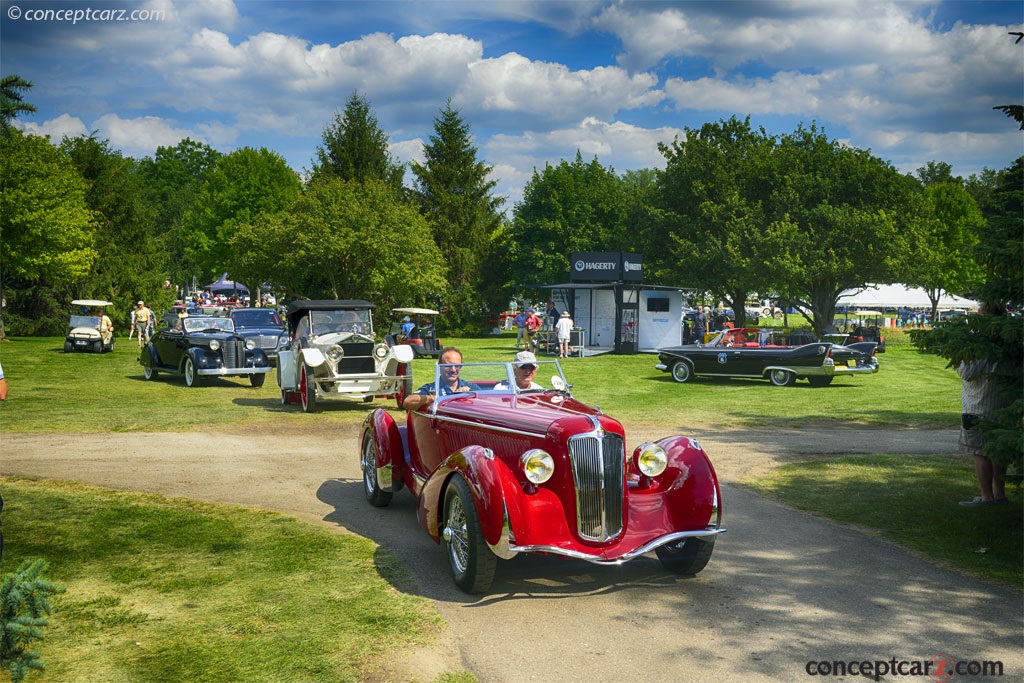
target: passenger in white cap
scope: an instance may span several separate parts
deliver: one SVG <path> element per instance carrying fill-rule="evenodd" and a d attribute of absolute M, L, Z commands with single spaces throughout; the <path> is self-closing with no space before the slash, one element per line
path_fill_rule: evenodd
<path fill-rule="evenodd" d="M 543 390 L 542 386 L 533 381 L 537 370 L 537 360 L 535 354 L 529 351 L 521 351 L 514 356 L 513 365 L 513 374 L 517 387 L 520 391 L 527 390 Z M 500 382 L 495 386 L 495 390 L 506 390 L 509 388 L 505 382 Z"/>

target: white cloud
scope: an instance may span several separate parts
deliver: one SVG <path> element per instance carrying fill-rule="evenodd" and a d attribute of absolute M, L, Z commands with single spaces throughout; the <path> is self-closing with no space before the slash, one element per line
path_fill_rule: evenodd
<path fill-rule="evenodd" d="M 59 144 L 64 136 L 73 137 L 88 135 L 89 131 L 81 120 L 66 113 L 39 124 L 28 122 L 15 121 L 14 125 L 27 133 L 43 137 L 48 137 L 53 144 Z"/>
<path fill-rule="evenodd" d="M 619 67 L 597 67 L 593 69 L 572 71 L 564 65 L 530 60 L 516 53 L 508 53 L 497 58 L 481 60 L 470 65 L 470 76 L 456 99 L 457 103 L 471 110 L 511 112 L 539 115 L 552 122 L 579 120 L 583 115 L 609 116 L 618 111 L 656 105 L 664 98 L 663 93 L 655 88 L 658 79 L 652 74 L 629 74 Z"/>
<path fill-rule="evenodd" d="M 186 137 L 201 142 L 208 142 L 205 137 L 189 130 L 177 128 L 169 121 L 156 117 L 149 116 L 132 119 L 125 119 L 115 114 L 106 114 L 95 121 L 93 127 L 98 131 L 100 139 L 108 139 L 113 147 L 128 156 L 139 157 L 151 155 L 161 146 L 173 146 Z"/>

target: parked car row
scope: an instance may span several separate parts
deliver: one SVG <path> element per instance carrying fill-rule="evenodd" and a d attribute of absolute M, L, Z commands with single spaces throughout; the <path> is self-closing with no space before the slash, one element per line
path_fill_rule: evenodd
<path fill-rule="evenodd" d="M 878 373 L 879 365 L 875 355 L 878 344 L 872 341 L 863 341 L 844 345 L 826 341 L 817 341 L 812 335 L 805 341 L 789 339 L 789 343 L 775 338 L 768 328 L 736 328 L 721 330 L 706 343 L 690 344 L 659 349 L 656 369 L 669 373 L 675 382 L 686 383 L 698 377 L 740 377 L 766 379 L 776 386 L 790 386 L 800 379 L 806 379 L 814 387 L 828 386 L 836 376 Z"/>

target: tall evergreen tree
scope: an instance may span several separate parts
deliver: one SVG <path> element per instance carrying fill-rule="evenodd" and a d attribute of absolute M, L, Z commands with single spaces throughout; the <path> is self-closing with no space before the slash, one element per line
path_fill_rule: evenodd
<path fill-rule="evenodd" d="M 22 91 L 33 87 L 32 83 L 14 74 L 0 78 L 0 129 L 4 136 L 9 136 L 12 129 L 11 121 L 22 113 L 37 111 L 35 106 L 23 100 Z"/>
<path fill-rule="evenodd" d="M 501 222 L 500 209 L 505 199 L 491 194 L 497 182 L 488 178 L 492 169 L 478 159 L 478 148 L 473 145 L 469 127 L 449 99 L 434 122 L 434 132 L 424 150 L 424 164 L 414 162 L 410 165 L 415 176 L 415 196 L 421 211 L 430 226 L 433 237 L 443 257 L 451 293 L 447 303 L 449 310 L 448 326 L 462 326 L 481 313 L 479 285 L 484 279 L 492 253 L 492 239 Z"/>
<path fill-rule="evenodd" d="M 403 187 L 404 166 L 393 159 L 388 150 L 388 138 L 380 127 L 368 101 L 357 92 L 353 92 L 346 104 L 343 115 L 335 114 L 333 122 L 323 132 L 323 144 L 317 150 L 317 159 L 312 170 L 313 179 L 324 176 L 361 182 L 369 180 L 381 180 L 398 190 Z"/>

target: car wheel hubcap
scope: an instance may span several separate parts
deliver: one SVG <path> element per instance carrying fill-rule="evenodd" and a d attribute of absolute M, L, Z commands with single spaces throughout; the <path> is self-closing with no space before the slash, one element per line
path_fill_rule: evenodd
<path fill-rule="evenodd" d="M 450 557 L 453 565 L 458 573 L 464 573 L 468 565 L 468 538 L 465 513 L 460 496 L 454 496 L 449 509 L 448 522 L 443 532 L 445 540 L 448 544 Z"/>

